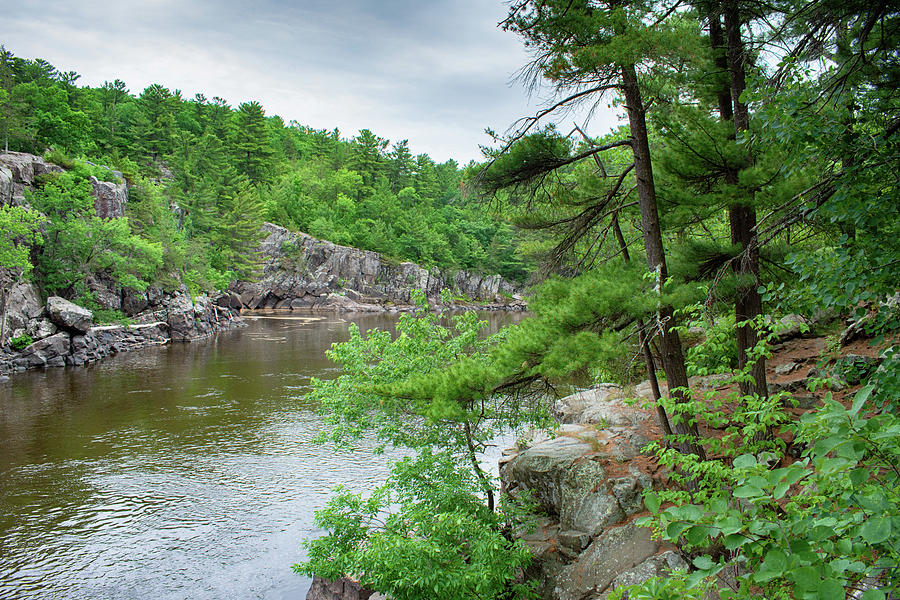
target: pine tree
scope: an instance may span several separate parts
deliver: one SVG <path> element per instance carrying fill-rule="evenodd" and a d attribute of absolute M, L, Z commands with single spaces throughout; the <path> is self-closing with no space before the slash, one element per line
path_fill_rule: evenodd
<path fill-rule="evenodd" d="M 257 101 L 240 104 L 232 120 L 232 127 L 231 142 L 234 154 L 234 164 L 238 171 L 244 175 L 253 183 L 267 183 L 271 177 L 271 166 L 270 162 L 274 154 L 263 108 Z"/>

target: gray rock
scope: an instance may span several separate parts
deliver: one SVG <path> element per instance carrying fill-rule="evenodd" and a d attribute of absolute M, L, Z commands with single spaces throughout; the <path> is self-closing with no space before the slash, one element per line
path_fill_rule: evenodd
<path fill-rule="evenodd" d="M 612 492 L 622 510 L 629 516 L 642 511 L 644 507 L 643 502 L 643 490 L 652 486 L 652 479 L 648 476 L 642 473 L 635 475 L 619 478 L 612 481 Z"/>
<path fill-rule="evenodd" d="M 121 310 L 128 316 L 133 316 L 146 310 L 150 305 L 146 292 L 141 292 L 136 290 L 126 289 L 123 293 L 121 305 Z"/>
<path fill-rule="evenodd" d="M 652 387 L 649 380 L 646 380 L 635 386 L 634 397 L 653 401 Z M 662 381 L 658 382 L 661 395 L 667 395 L 667 387 L 665 382 Z"/>
<path fill-rule="evenodd" d="M 63 357 L 69 354 L 70 348 L 70 338 L 68 333 L 61 332 L 54 335 L 35 342 L 24 349 L 21 353 L 27 364 L 31 368 L 43 366 L 63 366 Z"/>
<path fill-rule="evenodd" d="M 10 291 L 7 303 L 6 327 L 7 331 L 26 330 L 30 321 L 40 316 L 43 312 L 43 304 L 36 286 L 29 283 L 17 283 Z"/>
<path fill-rule="evenodd" d="M 778 337 L 779 342 L 798 337 L 803 333 L 804 329 L 808 330 L 809 321 L 801 315 L 795 314 L 788 314 L 778 319 L 777 326 L 779 330 Z"/>
<path fill-rule="evenodd" d="M 119 218 L 124 216 L 125 212 L 125 206 L 128 201 L 128 196 L 127 187 L 124 182 L 116 183 L 100 181 L 95 177 L 91 175 L 90 180 L 92 188 L 91 194 L 94 198 L 94 203 L 97 214 L 101 219 Z"/>
<path fill-rule="evenodd" d="M 586 495 L 578 504 L 572 520 L 572 528 L 586 531 L 592 536 L 597 536 L 608 527 L 624 520 L 626 516 L 615 496 L 602 492 L 597 492 Z"/>
<path fill-rule="evenodd" d="M 182 341 L 187 340 L 193 337 L 195 321 L 194 320 L 194 307 L 189 295 L 185 294 L 180 294 L 171 299 L 167 307 L 167 321 L 171 335 L 174 340 Z"/>
<path fill-rule="evenodd" d="M 654 577 L 662 577 L 678 570 L 688 570 L 688 564 L 678 554 L 670 550 L 648 558 L 634 567 L 618 575 L 609 586 L 608 591 L 599 596 L 597 600 L 606 600 L 609 594 L 620 587 L 641 584 Z"/>
<path fill-rule="evenodd" d="M 560 546 L 569 550 L 575 555 L 580 554 L 589 544 L 591 540 L 591 535 L 585 531 L 573 530 L 568 530 L 564 531 L 560 531 L 557 538 Z"/>
<path fill-rule="evenodd" d="M 503 475 L 507 489 L 520 488 L 530 490 L 533 499 L 550 514 L 559 515 L 562 504 L 563 496 L 571 497 L 579 493 L 579 485 L 590 471 L 593 477 L 602 478 L 602 466 L 589 461 L 578 469 L 571 469 L 576 461 L 593 452 L 592 446 L 583 441 L 567 437 L 559 437 L 540 443 L 520 453 L 505 469 Z M 590 480 L 591 488 L 596 484 L 596 480 Z M 578 482 L 581 474 L 582 481 Z"/>
<path fill-rule="evenodd" d="M 13 203 L 14 185 L 12 173 L 8 168 L 0 166 L 0 205 L 9 205 Z"/>
<path fill-rule="evenodd" d="M 378 600 L 384 597 L 370 590 L 363 589 L 358 583 L 347 578 L 343 578 L 332 581 L 316 576 L 314 578 L 305 600 Z"/>
<path fill-rule="evenodd" d="M 607 530 L 600 537 L 596 538 L 577 560 L 563 569 L 557 578 L 552 597 L 556 600 L 581 600 L 594 597 L 606 591 L 614 580 L 622 573 L 641 563 L 657 551 L 659 545 L 651 539 L 651 530 L 628 524 Z"/>
<path fill-rule="evenodd" d="M 51 321 L 59 327 L 74 330 L 84 333 L 91 327 L 91 323 L 93 316 L 92 312 L 69 301 L 57 296 L 53 296 L 47 299 L 47 310 Z"/>
<path fill-rule="evenodd" d="M 51 336 L 57 333 L 58 329 L 51 321 L 45 318 L 46 319 L 34 319 L 29 322 L 27 332 L 33 339 L 37 340 Z"/>
<path fill-rule="evenodd" d="M 123 306 L 122 296 L 120 287 L 116 284 L 110 281 L 104 281 L 95 277 L 89 277 L 87 283 L 95 300 L 101 308 L 112 310 L 121 310 Z"/>
<path fill-rule="evenodd" d="M 606 402 L 614 395 L 621 394 L 622 389 L 614 384 L 600 384 L 599 386 L 567 396 L 556 401 L 553 407 L 554 416 L 562 423 L 584 423 L 583 415 L 589 408 Z"/>
<path fill-rule="evenodd" d="M 799 368 L 800 366 L 798 363 L 791 361 L 774 367 L 774 373 L 777 375 L 786 375 L 791 373 Z"/>
<path fill-rule="evenodd" d="M 334 293 L 339 291 L 351 301 L 362 303 L 364 299 L 378 298 L 399 304 L 408 304 L 412 289 L 421 288 L 435 302 L 442 288 L 454 289 L 474 299 L 493 300 L 498 292 L 506 294 L 519 291 L 511 284 L 498 277 L 486 277 L 461 271 L 444 273 L 436 269 L 428 270 L 413 263 L 395 264 L 376 253 L 338 245 L 311 237 L 302 233 L 294 233 L 273 224 L 265 224 L 263 229 L 267 236 L 260 245 L 261 253 L 265 260 L 260 281 L 255 283 L 239 282 L 234 284 L 232 291 L 240 295 L 244 306 L 251 309 L 265 308 L 269 303 L 263 299 L 269 294 L 280 300 L 302 298 L 309 295 L 325 299 L 319 306 L 326 308 L 332 303 L 342 303 Z M 525 307 L 522 301 L 507 301 L 503 302 L 514 308 Z"/>

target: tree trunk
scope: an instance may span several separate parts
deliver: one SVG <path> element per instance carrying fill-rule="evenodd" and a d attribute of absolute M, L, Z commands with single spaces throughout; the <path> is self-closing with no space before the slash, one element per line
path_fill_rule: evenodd
<path fill-rule="evenodd" d="M 634 65 L 622 65 L 622 88 L 625 98 L 630 127 L 643 235 L 648 267 L 656 273 L 658 292 L 668 277 L 656 200 L 644 106 Z M 672 329 L 675 324 L 674 311 L 671 306 L 660 304 L 658 308 L 658 328 L 660 341 L 659 345 L 663 369 L 666 374 L 670 398 L 681 402 L 689 399 L 679 388 L 687 389 L 688 381 L 681 343 L 677 332 Z M 696 423 L 676 418 L 672 425 L 675 435 L 699 437 Z M 683 439 L 678 444 L 680 452 L 695 454 L 705 460 L 704 448 L 695 442 Z"/>
<path fill-rule="evenodd" d="M 665 436 L 669 437 L 673 434 L 668 416 L 664 408 L 659 402 L 661 395 L 656 372 L 656 367 L 646 335 L 645 325 L 642 318 L 637 318 L 639 341 L 644 359 L 656 409 L 658 422 Z M 611 226 L 620 248 L 624 263 L 630 263 L 631 259 L 627 244 L 621 229 L 619 222 L 618 212 L 614 212 L 611 218 Z M 601 174 L 605 177 L 606 173 L 598 154 L 594 153 L 593 158 Z M 590 137 L 577 125 L 575 126 L 586 142 L 591 143 Z"/>
<path fill-rule="evenodd" d="M 755 233 L 756 223 L 756 213 L 751 203 L 736 203 L 729 208 L 729 219 L 732 245 L 740 245 L 742 253 L 741 260 L 733 264 L 733 271 L 742 281 L 736 286 L 735 315 L 737 323 L 758 317 L 762 312 L 762 299 L 757 290 L 760 282 L 759 273 L 759 250 Z M 723 11 L 728 51 L 727 55 L 735 135 L 749 130 L 749 111 L 747 105 L 739 99 L 746 87 L 745 74 L 745 51 L 741 33 L 741 24 L 737 0 L 724 0 Z M 742 394 L 756 394 L 762 398 L 767 397 L 767 386 L 764 357 L 758 357 L 751 370 L 753 381 L 739 384 Z M 756 329 L 749 326 L 737 327 L 738 367 L 744 369 L 749 360 L 748 352 L 760 341 Z M 725 182 L 737 184 L 737 173 L 727 173 Z M 752 155 L 747 158 L 752 164 Z M 711 43 L 713 38 L 711 25 Z"/>
<path fill-rule="evenodd" d="M 730 79 L 730 73 L 729 64 L 720 15 L 715 11 L 711 10 L 708 15 L 710 40 L 714 55 L 714 63 L 717 70 L 717 74 Z M 719 112 L 722 120 L 729 121 L 733 118 L 732 98 L 729 84 L 724 82 L 716 94 Z"/>

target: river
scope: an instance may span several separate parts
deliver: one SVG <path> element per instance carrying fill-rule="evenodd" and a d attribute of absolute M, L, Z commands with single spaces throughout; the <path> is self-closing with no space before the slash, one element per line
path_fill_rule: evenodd
<path fill-rule="evenodd" d="M 332 342 L 346 339 L 350 316 L 248 318 L 248 326 L 190 344 L 176 344 L 121 354 L 91 366 L 23 373 L 0 385 L 0 599 L 145 599 L 303 599 L 310 582 L 289 568 L 303 557 L 300 540 L 316 535 L 312 516 L 339 483 L 361 492 L 381 482 L 387 474 L 384 457 L 374 457 L 368 449 L 342 450 L 312 442 L 323 421 L 305 398 L 311 377 L 328 378 L 339 373 L 323 354 Z M 393 327 L 395 315 L 354 316 L 361 329 Z M 521 318 L 517 313 L 486 313 L 492 330 Z"/>

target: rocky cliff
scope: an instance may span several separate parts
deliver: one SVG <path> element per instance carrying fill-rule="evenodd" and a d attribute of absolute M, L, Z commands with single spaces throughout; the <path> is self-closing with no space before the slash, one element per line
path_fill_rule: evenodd
<path fill-rule="evenodd" d="M 37 178 L 45 174 L 63 172 L 62 168 L 54 164 L 48 163 L 41 157 L 25 153 L 9 152 L 0 155 L 0 205 L 26 205 L 25 191 L 33 187 Z M 123 180 L 119 183 L 103 182 L 92 176 L 90 179 L 95 206 L 98 216 L 105 219 L 123 217 L 128 199 L 127 187 Z M 122 180 L 122 174 L 113 170 L 112 173 Z"/>
<path fill-rule="evenodd" d="M 422 289 L 433 302 L 440 302 L 440 289 L 449 289 L 460 299 L 466 299 L 486 308 L 520 309 L 525 307 L 519 288 L 497 275 L 485 276 L 467 272 L 424 268 L 412 262 L 396 263 L 377 253 L 334 244 L 267 223 L 264 227 L 266 236 L 261 246 L 261 255 L 264 261 L 261 279 L 257 282 L 239 282 L 231 287 L 236 302 L 247 309 L 381 310 L 397 305 L 408 305 L 413 290 Z"/>

